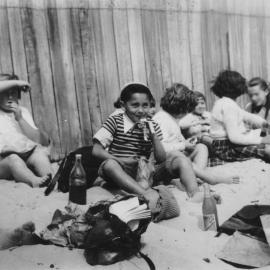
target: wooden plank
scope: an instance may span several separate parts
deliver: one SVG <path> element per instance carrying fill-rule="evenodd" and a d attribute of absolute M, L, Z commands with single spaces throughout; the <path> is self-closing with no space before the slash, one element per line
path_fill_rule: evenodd
<path fill-rule="evenodd" d="M 133 77 L 134 81 L 139 81 L 143 83 L 147 83 L 146 75 L 145 58 L 143 44 L 142 28 L 141 17 L 140 2 L 135 0 L 127 0 L 128 25 L 129 31 L 130 49 L 131 53 L 132 67 Z"/>
<path fill-rule="evenodd" d="M 100 128 L 102 122 L 101 117 L 101 111 L 97 84 L 96 69 L 96 60 L 94 36 L 93 29 L 92 14 L 93 10 L 81 10 L 80 15 L 80 24 L 82 43 L 83 62 L 84 64 L 85 76 L 87 91 L 89 110 L 91 121 L 92 130 L 93 134 Z"/>
<path fill-rule="evenodd" d="M 193 86 L 192 85 L 191 72 L 191 65 L 190 61 L 188 44 L 189 40 L 188 38 L 187 21 L 187 13 L 181 12 L 183 1 L 179 2 L 176 0 L 168 0 L 166 4 L 168 9 L 167 14 L 167 20 L 169 43 L 169 47 L 171 63 L 172 79 L 175 82 L 179 82 L 185 84 L 189 87 Z M 184 4 L 184 8 L 186 8 Z"/>
<path fill-rule="evenodd" d="M 201 0 L 187 0 L 187 4 L 189 12 L 188 13 L 189 37 L 190 59 L 191 63 L 192 83 L 192 88 L 197 91 L 205 93 L 206 89 L 204 87 L 203 62 L 202 64 L 202 52 L 201 35 L 203 34 L 201 31 L 201 16 L 200 12 L 201 6 Z"/>
<path fill-rule="evenodd" d="M 157 20 L 156 15 L 156 11 L 150 10 L 149 6 L 155 6 L 155 0 L 145 2 L 141 1 L 142 9 L 142 19 L 143 39 L 147 78 L 148 84 L 154 96 L 159 101 L 163 92 L 163 87 L 161 67 L 161 63 L 159 43 L 159 37 Z"/>
<path fill-rule="evenodd" d="M 69 131 L 69 138 L 68 151 L 72 150 L 80 146 L 81 146 L 81 135 L 79 117 L 78 113 L 77 98 L 75 88 L 74 73 L 72 59 L 71 39 L 71 35 L 70 14 L 69 9 L 63 8 L 57 8 L 57 17 L 59 30 L 60 50 L 61 58 L 63 62 L 63 72 L 65 84 L 60 86 L 62 91 L 66 97 L 68 112 L 66 116 L 67 123 Z M 61 3 L 65 4 L 65 1 L 58 1 Z M 63 108 L 59 107 L 58 110 Z"/>
<path fill-rule="evenodd" d="M 133 80 L 132 67 L 131 58 L 130 43 L 129 39 L 128 22 L 127 9 L 126 0 L 115 0 L 114 2 L 113 17 L 113 21 L 115 41 L 116 47 L 117 57 L 117 61 L 119 73 L 119 80 L 120 88 L 125 84 Z"/>
<path fill-rule="evenodd" d="M 81 134 L 82 138 L 82 145 L 89 145 L 92 141 L 92 135 L 91 122 L 88 104 L 88 99 L 86 83 L 84 71 L 84 67 L 82 51 L 82 45 L 80 25 L 79 10 L 76 8 L 70 10 L 71 22 L 71 28 L 72 36 L 71 34 L 72 50 L 72 58 L 74 74 L 75 79 L 76 93 L 78 105 L 80 125 Z"/>
<path fill-rule="evenodd" d="M 102 99 L 106 97 L 106 116 L 107 116 L 114 111 L 113 102 L 118 98 L 119 94 L 120 85 L 119 84 L 119 77 L 117 63 L 116 47 L 115 43 L 113 23 L 113 10 L 112 12 L 113 7 L 110 1 L 100 1 L 100 5 L 99 14 L 100 12 L 101 37 L 103 41 L 102 44 L 103 46 L 100 47 L 102 56 L 103 69 L 104 69 L 105 96 L 102 97 Z"/>
<path fill-rule="evenodd" d="M 20 79 L 24 80 L 28 80 L 27 68 L 26 61 L 25 51 L 23 39 L 23 35 L 22 24 L 20 15 L 19 0 L 8 1 L 16 7 L 12 7 L 8 8 L 8 12 L 9 28 L 10 38 L 11 52 L 13 65 L 14 73 L 18 75 Z M 29 110 L 31 114 L 33 113 L 32 109 L 31 100 L 31 92 L 23 93 L 21 100 L 21 105 L 25 107 Z"/>
<path fill-rule="evenodd" d="M 160 51 L 162 80 L 163 84 L 163 89 L 170 86 L 172 84 L 171 67 L 171 62 L 169 48 L 169 44 L 167 20 L 166 7 L 166 0 L 159 0 L 158 4 L 160 8 L 157 12 L 157 22 L 159 41 L 159 45 Z"/>
<path fill-rule="evenodd" d="M 2 73 L 13 73 L 13 67 L 12 62 L 10 41 L 9 30 L 8 16 L 7 15 L 6 0 L 1 0 L 0 3 L 1 6 L 0 11 L 0 69 Z"/>
<path fill-rule="evenodd" d="M 53 154 L 53 159 L 58 158 L 56 154 L 60 152 L 60 141 L 57 122 L 56 112 L 54 102 L 53 85 L 52 87 L 51 72 L 49 58 L 49 54 L 46 33 L 45 20 L 43 11 L 26 8 L 22 8 L 21 13 L 22 23 L 23 27 L 24 41 L 26 52 L 27 65 L 29 74 L 29 79 L 32 86 L 32 95 L 31 93 L 34 114 L 34 118 L 38 126 L 49 134 L 54 143 L 55 151 Z"/>

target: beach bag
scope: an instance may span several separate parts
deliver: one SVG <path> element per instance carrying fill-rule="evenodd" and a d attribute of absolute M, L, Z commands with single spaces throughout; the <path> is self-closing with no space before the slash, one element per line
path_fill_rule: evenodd
<path fill-rule="evenodd" d="M 81 162 L 86 174 L 87 182 L 87 188 L 90 188 L 95 180 L 98 176 L 98 169 L 101 163 L 101 162 L 92 156 L 92 152 L 93 146 L 86 146 L 76 149 L 75 151 L 71 152 L 67 155 L 65 157 L 61 162 L 58 170 L 47 189 L 45 191 L 46 196 L 50 194 L 58 181 L 58 190 L 64 193 L 69 192 L 69 176 L 72 169 L 75 163 L 75 154 L 81 154 L 82 156 Z"/>
<path fill-rule="evenodd" d="M 92 226 L 87 235 L 85 241 L 85 250 L 84 254 L 87 262 L 91 265 L 109 265 L 132 257 L 133 256 L 137 255 L 143 258 L 148 264 L 151 270 L 155 270 L 155 266 L 149 257 L 141 252 L 141 241 L 140 243 L 141 236 L 146 230 L 151 220 L 150 218 L 148 219 L 140 220 L 137 230 L 132 231 L 128 225 L 117 217 L 109 212 L 109 208 L 114 202 L 103 201 L 105 202 L 99 202 L 96 206 L 90 207 L 85 216 L 88 224 Z M 117 201 L 126 200 L 133 196 L 126 196 Z M 147 203 L 144 199 L 139 197 L 140 203 Z"/>

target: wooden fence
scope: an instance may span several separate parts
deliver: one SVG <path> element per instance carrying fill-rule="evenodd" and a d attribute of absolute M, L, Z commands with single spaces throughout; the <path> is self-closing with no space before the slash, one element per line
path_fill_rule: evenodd
<path fill-rule="evenodd" d="M 264 0 L 65 0 L 0 0 L 0 72 L 14 72 L 24 79 L 31 81 L 32 89 L 30 95 L 23 95 L 22 103 L 31 110 L 38 125 L 49 133 L 54 142 L 54 158 L 79 146 L 91 143 L 93 134 L 113 109 L 113 102 L 118 97 L 122 85 L 130 81 L 140 81 L 148 84 L 158 101 L 161 96 L 164 88 L 174 82 L 181 82 L 206 94 L 209 108 L 213 104 L 214 98 L 209 89 L 211 81 L 221 69 L 229 68 L 240 71 L 248 78 L 255 76 L 262 76 L 267 79 L 270 68 L 270 0 Z M 245 96 L 239 102 L 243 106 L 247 101 Z"/>

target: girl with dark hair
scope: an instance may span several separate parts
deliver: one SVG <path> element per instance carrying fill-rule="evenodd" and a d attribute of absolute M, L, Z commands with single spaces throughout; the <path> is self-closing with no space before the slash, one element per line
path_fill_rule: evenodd
<path fill-rule="evenodd" d="M 212 154 L 210 160 L 212 166 L 234 161 L 241 161 L 253 158 L 260 158 L 269 162 L 270 158 L 270 136 L 261 137 L 259 132 L 255 130 L 248 130 L 246 127 L 247 124 L 261 128 L 268 128 L 269 124 L 261 117 L 241 109 L 236 102 L 236 99 L 247 91 L 246 79 L 239 73 L 235 71 L 226 70 L 219 73 L 211 89 L 215 95 L 220 98 L 215 103 L 212 112 L 210 135 L 213 139 L 212 146 Z"/>
<path fill-rule="evenodd" d="M 269 108 L 270 110 L 270 102 L 269 87 L 267 82 L 261 78 L 260 77 L 256 77 L 251 79 L 248 83 L 248 93 L 251 103 L 247 104 L 246 109 L 247 111 L 258 115 L 265 119 L 265 120 L 270 121 Z"/>

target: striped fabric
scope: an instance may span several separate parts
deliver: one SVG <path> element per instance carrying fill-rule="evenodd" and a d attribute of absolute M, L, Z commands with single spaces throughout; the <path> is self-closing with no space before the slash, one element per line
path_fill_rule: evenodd
<path fill-rule="evenodd" d="M 112 134 L 113 140 L 109 147 L 109 153 L 117 157 L 128 157 L 136 155 L 139 156 L 144 156 L 148 159 L 152 151 L 152 144 L 151 140 L 144 141 L 144 137 L 143 130 L 136 124 L 130 130 L 125 133 L 124 130 L 124 114 L 120 114 L 109 117 L 103 125 L 103 127 Z M 158 124 L 152 120 L 148 120 L 152 122 L 156 133 L 158 137 L 162 140 L 162 133 L 160 128 Z"/>

